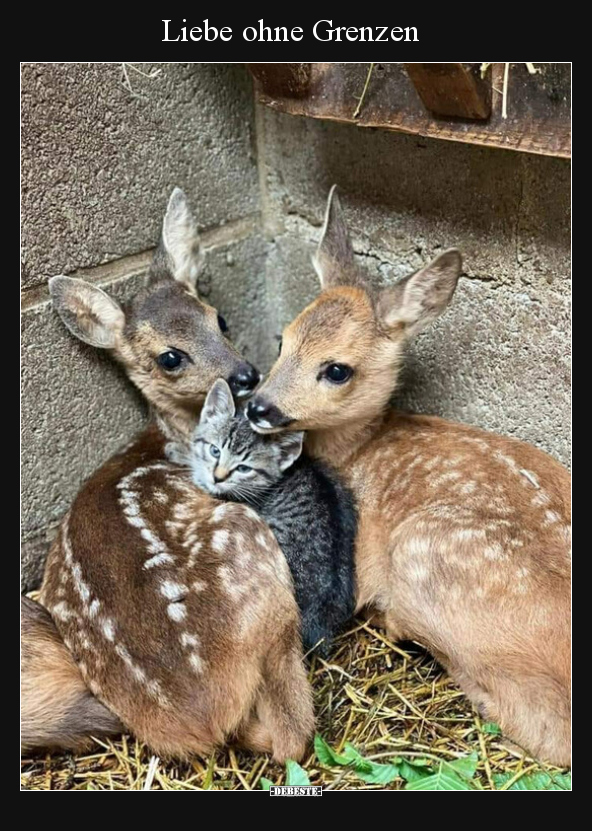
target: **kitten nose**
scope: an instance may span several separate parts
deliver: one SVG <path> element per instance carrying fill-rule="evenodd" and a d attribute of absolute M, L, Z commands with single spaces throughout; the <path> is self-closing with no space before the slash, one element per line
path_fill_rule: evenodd
<path fill-rule="evenodd" d="M 260 380 L 260 375 L 256 368 L 249 363 L 245 362 L 239 366 L 237 370 L 228 380 L 229 385 L 234 395 L 239 396 L 244 396 L 254 389 Z"/>
<path fill-rule="evenodd" d="M 224 481 L 229 477 L 229 472 L 225 469 L 221 467 L 217 466 L 213 473 L 214 482 L 219 483 Z"/>

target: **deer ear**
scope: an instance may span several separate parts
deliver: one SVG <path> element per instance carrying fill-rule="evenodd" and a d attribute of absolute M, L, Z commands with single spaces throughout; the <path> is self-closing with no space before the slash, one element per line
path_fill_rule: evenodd
<path fill-rule="evenodd" d="M 125 316 L 120 306 L 101 289 L 80 279 L 60 275 L 50 279 L 48 285 L 54 307 L 70 332 L 84 342 L 96 347 L 110 349 L 116 346 L 125 324 Z"/>
<path fill-rule="evenodd" d="M 319 277 L 323 289 L 355 282 L 354 276 L 356 272 L 354 254 L 344 218 L 339 198 L 336 192 L 336 185 L 332 186 L 329 194 L 320 241 L 316 252 L 313 256 L 313 265 Z"/>
<path fill-rule="evenodd" d="M 436 319 L 445 309 L 453 296 L 462 267 L 461 253 L 455 249 L 450 249 L 436 257 L 430 264 L 414 274 L 404 278 L 391 287 L 381 291 L 377 305 L 379 317 L 388 328 L 401 327 L 407 336 L 415 335 Z"/>
<path fill-rule="evenodd" d="M 180 188 L 176 187 L 171 195 L 163 222 L 160 246 L 164 251 L 167 257 L 173 277 L 194 292 L 197 279 L 203 265 L 203 253 L 201 249 L 195 220 L 186 196 Z"/>
<path fill-rule="evenodd" d="M 231 390 L 228 384 L 224 379 L 220 378 L 214 384 L 208 392 L 202 411 L 200 419 L 201 424 L 212 421 L 221 420 L 225 421 L 234 417 L 236 409 Z"/>
<path fill-rule="evenodd" d="M 277 446 L 279 454 L 279 467 L 282 472 L 292 466 L 300 456 L 303 448 L 304 432 L 286 432 L 279 437 Z"/>

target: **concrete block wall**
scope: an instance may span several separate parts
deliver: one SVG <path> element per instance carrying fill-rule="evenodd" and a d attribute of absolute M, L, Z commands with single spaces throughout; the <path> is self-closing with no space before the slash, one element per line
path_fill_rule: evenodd
<path fill-rule="evenodd" d="M 360 258 L 375 278 L 388 282 L 420 266 L 441 249 L 456 245 L 464 251 L 466 275 L 447 314 L 411 347 L 398 401 L 404 407 L 466 421 L 532 441 L 567 463 L 569 450 L 569 165 L 563 161 L 279 115 L 255 103 L 249 75 L 241 65 L 135 65 L 144 75 L 128 67 L 129 90 L 120 64 L 33 64 L 23 66 L 22 331 L 23 361 L 23 588 L 38 584 L 48 542 L 83 480 L 141 427 L 147 415 L 141 400 L 111 360 L 68 335 L 48 304 L 47 279 L 57 273 L 78 274 L 125 300 L 144 279 L 169 193 L 176 184 L 185 189 L 193 203 L 208 254 L 199 291 L 224 312 L 238 346 L 264 370 L 277 355 L 276 335 L 318 291 L 310 262 L 330 185 L 337 181 Z"/>

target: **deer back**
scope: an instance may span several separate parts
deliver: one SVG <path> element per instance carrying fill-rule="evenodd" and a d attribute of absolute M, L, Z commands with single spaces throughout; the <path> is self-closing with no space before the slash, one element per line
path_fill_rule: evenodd
<path fill-rule="evenodd" d="M 110 460 L 80 492 L 63 524 L 48 559 L 41 600 L 50 611 L 91 692 L 121 718 L 125 725 L 154 749 L 166 753 L 203 752 L 221 742 L 247 719 L 261 687 L 266 656 L 276 643 L 291 642 L 291 648 L 299 648 L 299 622 L 288 566 L 270 530 L 248 506 L 219 502 L 193 488 L 184 471 L 158 458 L 163 439 L 155 430 L 120 456 Z"/>

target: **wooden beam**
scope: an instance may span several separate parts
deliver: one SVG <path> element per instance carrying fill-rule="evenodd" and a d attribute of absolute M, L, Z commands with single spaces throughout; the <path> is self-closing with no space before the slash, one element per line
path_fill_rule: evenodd
<path fill-rule="evenodd" d="M 491 113 L 491 72 L 489 68 L 487 80 L 481 78 L 479 64 L 445 63 L 406 63 L 404 65 L 413 84 L 425 107 L 436 115 L 469 119 L 488 119 Z"/>
<path fill-rule="evenodd" d="M 567 158 L 571 152 L 571 65 L 566 63 L 535 64 L 537 74 L 531 74 L 524 63 L 511 64 L 509 72 L 507 90 L 507 119 L 502 116 L 502 96 L 504 64 L 498 63 L 491 65 L 492 79 L 491 113 L 488 119 L 477 120 L 436 114 L 426 109 L 402 63 L 375 64 L 358 117 L 353 117 L 368 76 L 369 64 L 312 63 L 308 64 L 264 64 L 256 74 L 256 91 L 260 101 L 273 109 L 292 114 L 353 124 L 359 127 L 380 128 L 429 137 Z"/>

